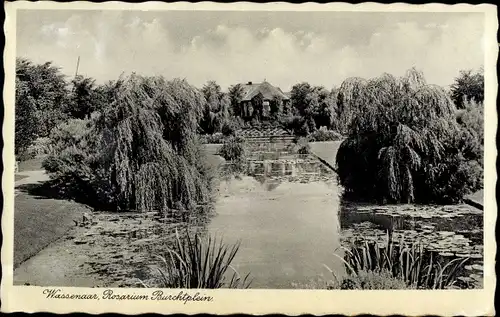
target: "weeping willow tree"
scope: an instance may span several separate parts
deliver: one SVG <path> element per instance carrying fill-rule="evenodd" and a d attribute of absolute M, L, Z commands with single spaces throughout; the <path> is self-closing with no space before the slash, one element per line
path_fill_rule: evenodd
<path fill-rule="evenodd" d="M 359 103 L 361 101 L 360 97 L 364 90 L 366 84 L 366 80 L 361 78 L 356 77 L 352 77 L 345 80 L 341 85 L 337 93 L 338 108 L 337 109 L 338 113 L 337 114 L 338 120 L 337 127 L 340 133 L 345 134 L 348 132 L 348 128 L 354 116 L 358 113 L 361 106 Z"/>
<path fill-rule="evenodd" d="M 388 74 L 370 80 L 350 79 L 342 84 L 339 91 L 339 103 L 343 105 L 344 111 L 341 116 L 346 124 L 347 139 L 341 144 L 337 156 L 337 162 L 340 182 L 345 188 L 347 194 L 359 199 L 387 202 L 457 202 L 466 194 L 478 188 L 483 173 L 479 163 L 465 154 L 469 145 L 463 142 L 463 130 L 456 120 L 456 108 L 444 90 L 440 87 L 426 84 L 423 74 L 412 68 L 401 79 Z"/>
<path fill-rule="evenodd" d="M 231 102 L 229 95 L 222 92 L 221 87 L 214 81 L 208 81 L 201 90 L 205 98 L 206 102 L 204 106 L 204 110 L 200 125 L 202 133 L 211 134 L 218 132 L 224 132 L 224 129 L 231 125 L 231 121 L 233 120 Z"/>
<path fill-rule="evenodd" d="M 93 172 L 81 178 L 94 189 L 96 200 L 102 204 L 120 210 L 189 210 L 198 204 L 209 203 L 211 196 L 211 182 L 210 171 L 206 166 L 197 135 L 198 123 L 201 117 L 205 100 L 200 92 L 183 80 L 166 81 L 163 77 L 143 77 L 134 74 L 120 81 L 120 85 L 116 85 L 111 104 L 107 107 L 94 119 L 91 142 L 88 146 L 85 158 L 86 164 Z"/>

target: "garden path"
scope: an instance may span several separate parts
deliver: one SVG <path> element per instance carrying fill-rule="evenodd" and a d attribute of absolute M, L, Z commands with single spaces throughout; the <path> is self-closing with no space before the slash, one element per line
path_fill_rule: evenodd
<path fill-rule="evenodd" d="M 40 184 L 50 179 L 44 170 L 32 170 L 30 171 L 23 171 L 15 174 L 17 175 L 28 176 L 15 182 L 14 223 L 14 267 L 19 266 L 23 262 L 35 255 L 51 243 L 57 240 L 64 235 L 67 231 L 75 226 L 75 221 L 81 219 L 83 213 L 90 211 L 87 207 L 81 204 L 71 201 L 36 196 L 26 189 L 30 185 Z"/>
<path fill-rule="evenodd" d="M 26 176 L 23 178 L 17 181 L 15 181 L 15 195 L 17 196 L 20 192 L 19 188 L 18 187 L 22 185 L 33 184 L 44 182 L 49 180 L 49 177 L 45 170 L 32 170 L 28 171 L 24 171 L 16 173 L 16 175 L 22 176 Z"/>

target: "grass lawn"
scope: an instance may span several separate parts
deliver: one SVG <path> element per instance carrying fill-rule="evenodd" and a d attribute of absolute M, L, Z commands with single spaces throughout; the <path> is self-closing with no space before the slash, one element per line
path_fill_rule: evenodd
<path fill-rule="evenodd" d="M 483 205 L 484 203 L 484 190 L 481 190 L 470 196 L 469 197 L 470 199 L 479 203 Z"/>
<path fill-rule="evenodd" d="M 221 164 L 226 161 L 221 156 L 217 155 L 208 154 L 206 159 L 209 166 L 215 169 Z"/>
<path fill-rule="evenodd" d="M 342 141 L 325 141 L 323 142 L 310 142 L 309 144 L 312 152 L 319 157 L 327 162 L 334 167 L 336 166 L 336 156 L 340 145 Z"/>
<path fill-rule="evenodd" d="M 482 189 L 473 194 L 466 197 L 465 196 L 465 201 L 469 204 L 477 208 L 483 209 L 484 207 L 484 190 Z"/>
<path fill-rule="evenodd" d="M 84 212 L 88 212 L 87 208 L 80 204 L 70 201 L 50 199 L 40 199 L 24 193 L 20 193 L 15 198 L 14 229 L 14 267 L 36 254 L 41 250 L 64 235 L 67 231 L 75 225 L 73 220 L 81 219 Z"/>
<path fill-rule="evenodd" d="M 209 155 L 215 155 L 219 149 L 222 145 L 223 144 L 204 144 L 206 154 Z"/>
<path fill-rule="evenodd" d="M 46 157 L 38 157 L 36 158 L 24 161 L 20 161 L 18 165 L 19 172 L 28 171 L 39 170 L 43 170 L 42 163 L 45 158 Z"/>
<path fill-rule="evenodd" d="M 29 177 L 25 175 L 24 175 L 15 175 L 15 181 L 18 181 L 24 179 Z"/>

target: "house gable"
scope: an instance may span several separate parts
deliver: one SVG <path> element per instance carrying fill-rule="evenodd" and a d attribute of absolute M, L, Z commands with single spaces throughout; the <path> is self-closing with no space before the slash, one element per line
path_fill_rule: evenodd
<path fill-rule="evenodd" d="M 251 82 L 242 85 L 243 91 L 243 96 L 241 101 L 250 101 L 255 97 L 260 94 L 264 100 L 272 100 L 276 97 L 280 97 L 283 100 L 289 100 L 288 96 L 283 93 L 280 88 L 274 86 L 267 82 L 257 83 L 252 83 Z"/>

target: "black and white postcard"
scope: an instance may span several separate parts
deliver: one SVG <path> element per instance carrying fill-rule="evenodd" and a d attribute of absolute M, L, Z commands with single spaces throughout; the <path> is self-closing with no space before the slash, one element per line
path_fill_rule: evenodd
<path fill-rule="evenodd" d="M 496 204 L 494 195 L 496 175 L 497 18 L 494 5 L 323 4 L 177 3 L 15 2 L 6 2 L 5 51 L 3 183 L 2 310 L 6 312 L 171 313 L 324 314 L 493 315 Z"/>

